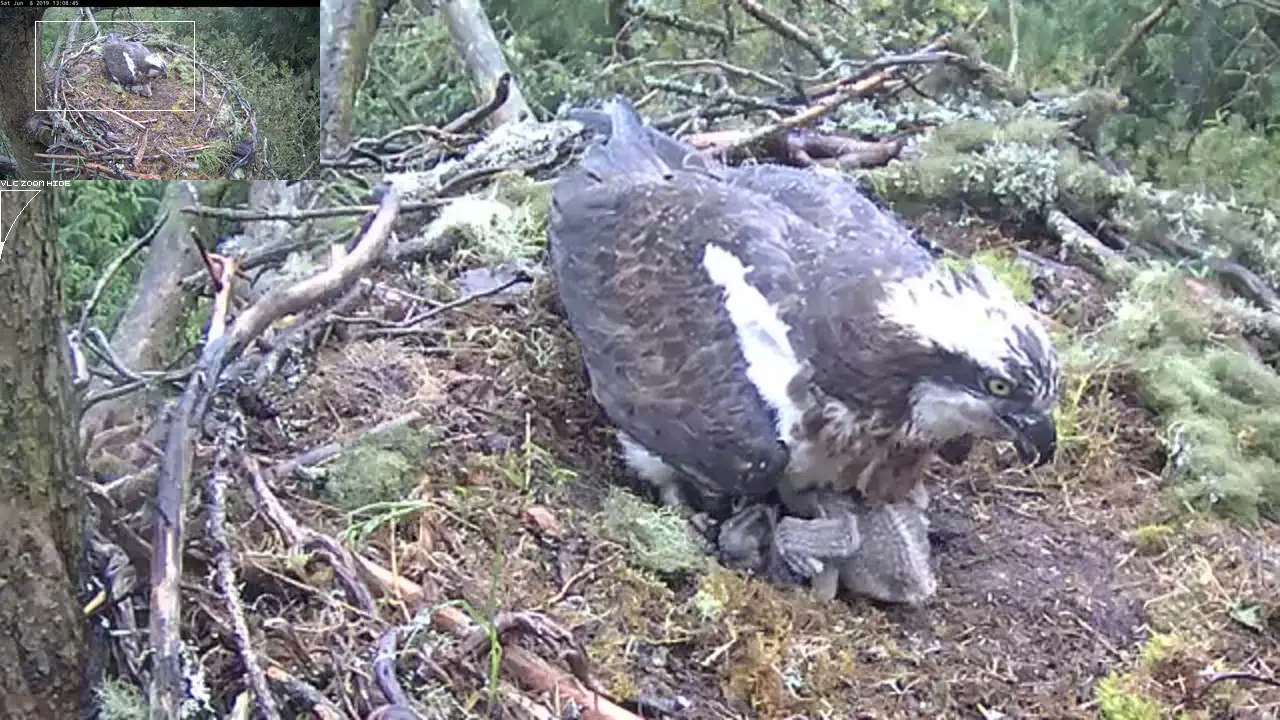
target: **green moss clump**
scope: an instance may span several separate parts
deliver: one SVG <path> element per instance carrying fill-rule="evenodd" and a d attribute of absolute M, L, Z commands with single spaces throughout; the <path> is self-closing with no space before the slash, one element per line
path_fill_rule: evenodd
<path fill-rule="evenodd" d="M 1098 683 L 1095 693 L 1101 715 L 1104 720 L 1161 720 L 1164 716 L 1164 710 L 1160 702 L 1139 692 L 1133 678 L 1113 672 Z"/>
<path fill-rule="evenodd" d="M 1135 550 L 1142 555 L 1157 555 L 1169 549 L 1174 531 L 1171 526 L 1160 524 L 1143 526 L 1137 529 L 1134 534 L 1134 540 Z"/>
<path fill-rule="evenodd" d="M 624 490 L 612 489 L 600 514 L 603 531 L 607 536 L 628 548 L 637 563 L 642 567 L 664 574 L 696 571 L 706 567 L 707 561 L 703 546 L 690 529 L 685 519 L 669 508 L 661 508 L 647 502 Z"/>
<path fill-rule="evenodd" d="M 337 506 L 349 511 L 377 503 L 403 500 L 417 486 L 422 460 L 427 455 L 431 440 L 428 434 L 403 426 L 353 448 L 339 456 L 327 469 L 324 495 Z"/>
<path fill-rule="evenodd" d="M 1031 271 L 1022 263 L 1018 262 L 1015 256 L 994 250 L 984 250 L 973 254 L 970 258 L 944 257 L 941 262 L 954 270 L 962 272 L 974 264 L 980 264 L 1012 291 L 1015 298 L 1024 303 L 1034 299 Z"/>
<path fill-rule="evenodd" d="M 139 687 L 117 678 L 107 678 L 95 690 L 97 696 L 99 713 L 102 720 L 144 720 L 150 716 L 148 704 Z"/>
<path fill-rule="evenodd" d="M 1166 429 L 1164 439 L 1169 451 L 1166 474 L 1172 481 L 1180 500 L 1203 504 L 1251 520 L 1261 513 L 1273 516 L 1280 503 L 1280 423 L 1273 410 L 1280 405 L 1280 377 L 1248 354 L 1220 344 L 1219 337 L 1239 330 L 1230 326 L 1233 321 L 1188 295 L 1183 276 L 1171 268 L 1153 268 L 1139 273 L 1113 306 L 1113 318 L 1100 336 L 1101 346 L 1116 360 L 1137 372 L 1149 407 L 1157 412 Z"/>

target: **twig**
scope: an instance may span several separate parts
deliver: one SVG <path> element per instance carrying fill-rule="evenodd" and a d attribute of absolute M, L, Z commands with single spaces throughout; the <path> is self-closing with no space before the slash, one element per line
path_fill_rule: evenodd
<path fill-rule="evenodd" d="M 410 706 L 410 700 L 398 681 L 395 671 L 396 665 L 397 640 L 401 629 L 393 627 L 384 633 L 379 642 L 376 656 L 373 663 L 374 669 L 375 682 L 391 704 L 402 706 Z"/>
<path fill-rule="evenodd" d="M 1017 16 L 1016 0 L 1006 0 L 1006 5 L 1009 16 L 1009 21 L 1010 43 L 1011 48 L 1009 61 L 1005 72 L 1012 77 L 1015 74 L 1019 58 L 1019 36 Z"/>
<path fill-rule="evenodd" d="M 503 72 L 498 78 L 493 95 L 489 101 L 484 104 L 464 113 L 447 124 L 442 128 L 442 132 L 455 134 L 461 133 L 478 124 L 491 115 L 506 103 L 509 96 L 513 77 L 510 72 Z"/>
<path fill-rule="evenodd" d="M 1104 64 L 1094 75 L 1091 79 L 1090 85 L 1097 85 L 1112 74 L 1132 48 L 1152 31 L 1177 4 L 1179 0 L 1163 0 L 1160 6 L 1131 28 L 1129 33 Z"/>
<path fill-rule="evenodd" d="M 657 60 L 644 63 L 645 69 L 654 69 L 669 68 L 679 70 L 701 70 L 714 69 L 752 81 L 784 93 L 790 91 L 787 85 L 758 71 L 731 64 L 722 60 L 710 58 L 687 60 Z"/>
<path fill-rule="evenodd" d="M 96 284 L 90 297 L 83 307 L 76 328 L 77 334 L 84 336 L 94 308 L 99 301 L 106 287 L 119 269 L 144 247 L 149 244 L 167 218 L 168 212 L 167 207 L 159 213 L 148 231 L 132 243 L 119 255 L 109 263 Z"/>
<path fill-rule="evenodd" d="M 200 205 L 183 207 L 180 211 L 184 214 L 244 221 L 265 221 L 276 220 L 299 221 L 308 219 L 360 215 L 378 212 L 380 205 L 344 206 L 303 210 L 264 211 L 233 208 L 220 208 Z M 430 199 L 421 201 L 405 203 L 399 208 L 400 214 L 434 209 L 450 202 L 446 199 Z"/>
<path fill-rule="evenodd" d="M 484 298 L 498 294 L 518 284 L 532 282 L 533 278 L 529 274 L 518 270 L 513 277 L 502 283 L 493 287 L 467 295 L 458 299 L 429 309 L 396 323 L 379 328 L 372 328 L 357 336 L 360 340 L 369 335 L 396 335 L 399 331 L 413 327 L 445 312 L 451 311 Z"/>
<path fill-rule="evenodd" d="M 1237 671 L 1216 673 L 1208 676 L 1205 686 L 1197 693 L 1192 702 L 1197 702 L 1204 697 L 1213 686 L 1223 681 L 1245 681 L 1261 683 L 1273 687 L 1280 688 L 1280 680 L 1266 677 L 1250 672 Z"/>
<path fill-rule="evenodd" d="M 726 29 L 710 23 L 690 19 L 676 14 L 638 5 L 634 3 L 627 3 L 623 11 L 637 18 L 666 25 L 682 31 L 712 37 L 725 42 L 728 36 Z"/>
<path fill-rule="evenodd" d="M 836 57 L 820 41 L 804 30 L 771 11 L 756 0 L 737 0 L 739 5 L 750 15 L 786 39 L 790 40 L 800 46 L 816 58 L 822 67 L 830 66 L 836 61 Z"/>
<path fill-rule="evenodd" d="M 824 98 L 808 108 L 778 122 L 763 126 L 724 147 L 725 152 L 752 145 L 764 141 L 789 130 L 815 121 L 834 110 L 841 105 L 854 99 L 882 84 L 890 77 L 891 68 L 848 86 L 835 93 Z"/>
<path fill-rule="evenodd" d="M 381 206 L 365 235 L 340 266 L 331 267 L 288 288 L 271 291 L 238 317 L 224 336 L 206 344 L 196 372 L 189 382 L 167 432 L 161 475 L 157 482 L 152 565 L 151 623 L 150 644 L 153 673 L 150 694 L 151 714 L 155 720 L 177 717 L 184 693 L 181 663 L 181 585 L 186 498 L 194 451 L 191 435 L 193 426 L 201 422 L 224 368 L 275 320 L 343 292 L 385 249 L 392 225 L 399 212 L 399 197 L 393 190 L 383 194 Z M 230 292 L 230 282 L 223 291 Z"/>
<path fill-rule="evenodd" d="M 231 549 L 226 530 L 226 487 L 229 477 L 225 467 L 212 472 L 209 482 L 209 515 L 207 525 L 215 557 L 215 574 L 224 606 L 231 620 L 232 637 L 254 694 L 258 711 L 269 720 L 277 720 L 281 717 L 274 698 L 267 685 L 267 681 L 252 645 L 235 571 L 231 558 Z M 228 458 L 219 458 L 225 464 Z"/>

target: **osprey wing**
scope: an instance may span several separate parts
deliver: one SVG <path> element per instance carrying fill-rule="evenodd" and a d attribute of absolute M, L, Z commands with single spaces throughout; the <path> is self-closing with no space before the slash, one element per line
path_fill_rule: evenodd
<path fill-rule="evenodd" d="M 633 175 L 611 160 L 634 157 L 606 151 L 561 178 L 553 192 L 549 248 L 561 298 L 590 375 L 593 392 L 612 421 L 648 450 L 718 494 L 751 495 L 772 491 L 790 456 L 779 432 L 795 419 L 788 394 L 801 384 L 792 382 L 808 355 L 802 329 L 786 327 L 785 319 L 795 317 L 803 303 L 798 277 L 786 249 L 789 236 L 808 227 L 768 198 L 726 186 L 701 173 L 656 170 L 644 162 Z M 751 323 L 770 313 L 779 320 L 773 334 Z"/>

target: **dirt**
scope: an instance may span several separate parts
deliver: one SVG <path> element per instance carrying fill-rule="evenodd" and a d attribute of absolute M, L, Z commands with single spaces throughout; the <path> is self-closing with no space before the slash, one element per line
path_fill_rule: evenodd
<path fill-rule="evenodd" d="M 222 176 L 233 162 L 233 151 L 240 138 L 249 136 L 249 125 L 233 95 L 224 98 L 224 88 L 209 78 L 205 78 L 189 63 L 175 62 L 176 56 L 168 54 L 170 66 L 166 77 L 156 78 L 151 81 L 152 97 L 145 97 L 128 92 L 106 75 L 100 54 L 89 52 L 68 64 L 65 96 L 59 96 L 56 106 L 81 112 L 74 125 L 78 127 L 90 126 L 102 142 L 99 153 L 86 160 L 93 163 L 117 165 L 143 179 L 214 179 Z"/>
<path fill-rule="evenodd" d="M 846 599 L 827 604 L 712 565 L 706 572 L 664 576 L 636 565 L 623 546 L 602 534 L 597 516 L 612 485 L 632 485 L 615 455 L 609 426 L 591 399 L 572 338 L 539 289 L 525 296 L 462 306 L 424 336 L 329 344 L 295 391 L 280 392 L 281 416 L 253 426 L 254 451 L 282 458 L 415 409 L 425 415 L 435 443 L 421 463 L 417 512 L 370 534 L 366 551 L 445 600 L 465 599 L 480 615 L 498 610 L 541 610 L 569 630 L 589 650 L 595 682 L 616 700 L 687 706 L 680 718 L 1099 717 L 1098 685 L 1111 672 L 1132 680 L 1134 691 L 1196 717 L 1275 718 L 1280 694 L 1262 685 L 1219 683 L 1198 701 L 1205 667 L 1266 673 L 1280 666 L 1276 636 L 1233 620 L 1243 602 L 1275 603 L 1277 527 L 1243 528 L 1189 511 L 1175 512 L 1159 479 L 1163 460 L 1158 429 L 1123 376 L 1067 383 L 1063 393 L 1079 393 L 1076 435 L 1065 438 L 1058 461 L 1041 471 L 1017 468 L 1011 448 L 983 446 L 965 466 L 932 468 L 932 519 L 939 588 L 936 598 L 915 611 Z M 289 501 L 300 518 L 336 534 L 352 521 L 299 484 Z M 941 241 L 965 251 L 1015 240 L 981 227 L 976 232 L 941 231 Z M 1138 548 L 1135 532 L 1165 522 L 1177 528 L 1164 547 Z M 266 651 L 321 688 L 333 675 L 288 662 L 283 647 Z M 1178 640 L 1167 658 L 1142 659 L 1154 631 Z M 321 626 L 326 617 L 301 615 L 297 626 Z M 485 662 L 480 658 L 471 681 L 482 684 Z"/>

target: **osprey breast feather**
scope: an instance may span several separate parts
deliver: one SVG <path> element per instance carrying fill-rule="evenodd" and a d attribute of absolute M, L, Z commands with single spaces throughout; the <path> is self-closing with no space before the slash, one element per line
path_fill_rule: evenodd
<path fill-rule="evenodd" d="M 739 169 L 714 165 L 682 143 L 642 124 L 629 102 L 617 98 L 604 113 L 580 110 L 576 116 L 608 139 L 590 148 L 578 168 L 560 177 L 554 189 L 549 235 L 552 266 L 569 323 L 579 341 L 594 395 L 618 430 L 629 465 L 674 501 L 690 488 L 698 499 L 779 493 L 788 505 L 803 504 L 796 496 L 812 489 L 857 490 L 872 502 L 900 502 L 918 486 L 923 464 L 940 449 L 961 447 L 981 437 L 1013 440 L 1026 462 L 1045 462 L 1054 456 L 1053 406 L 1058 372 L 1053 346 L 1032 311 L 983 270 L 956 271 L 935 261 L 894 218 L 878 209 L 841 176 L 767 165 Z"/>

